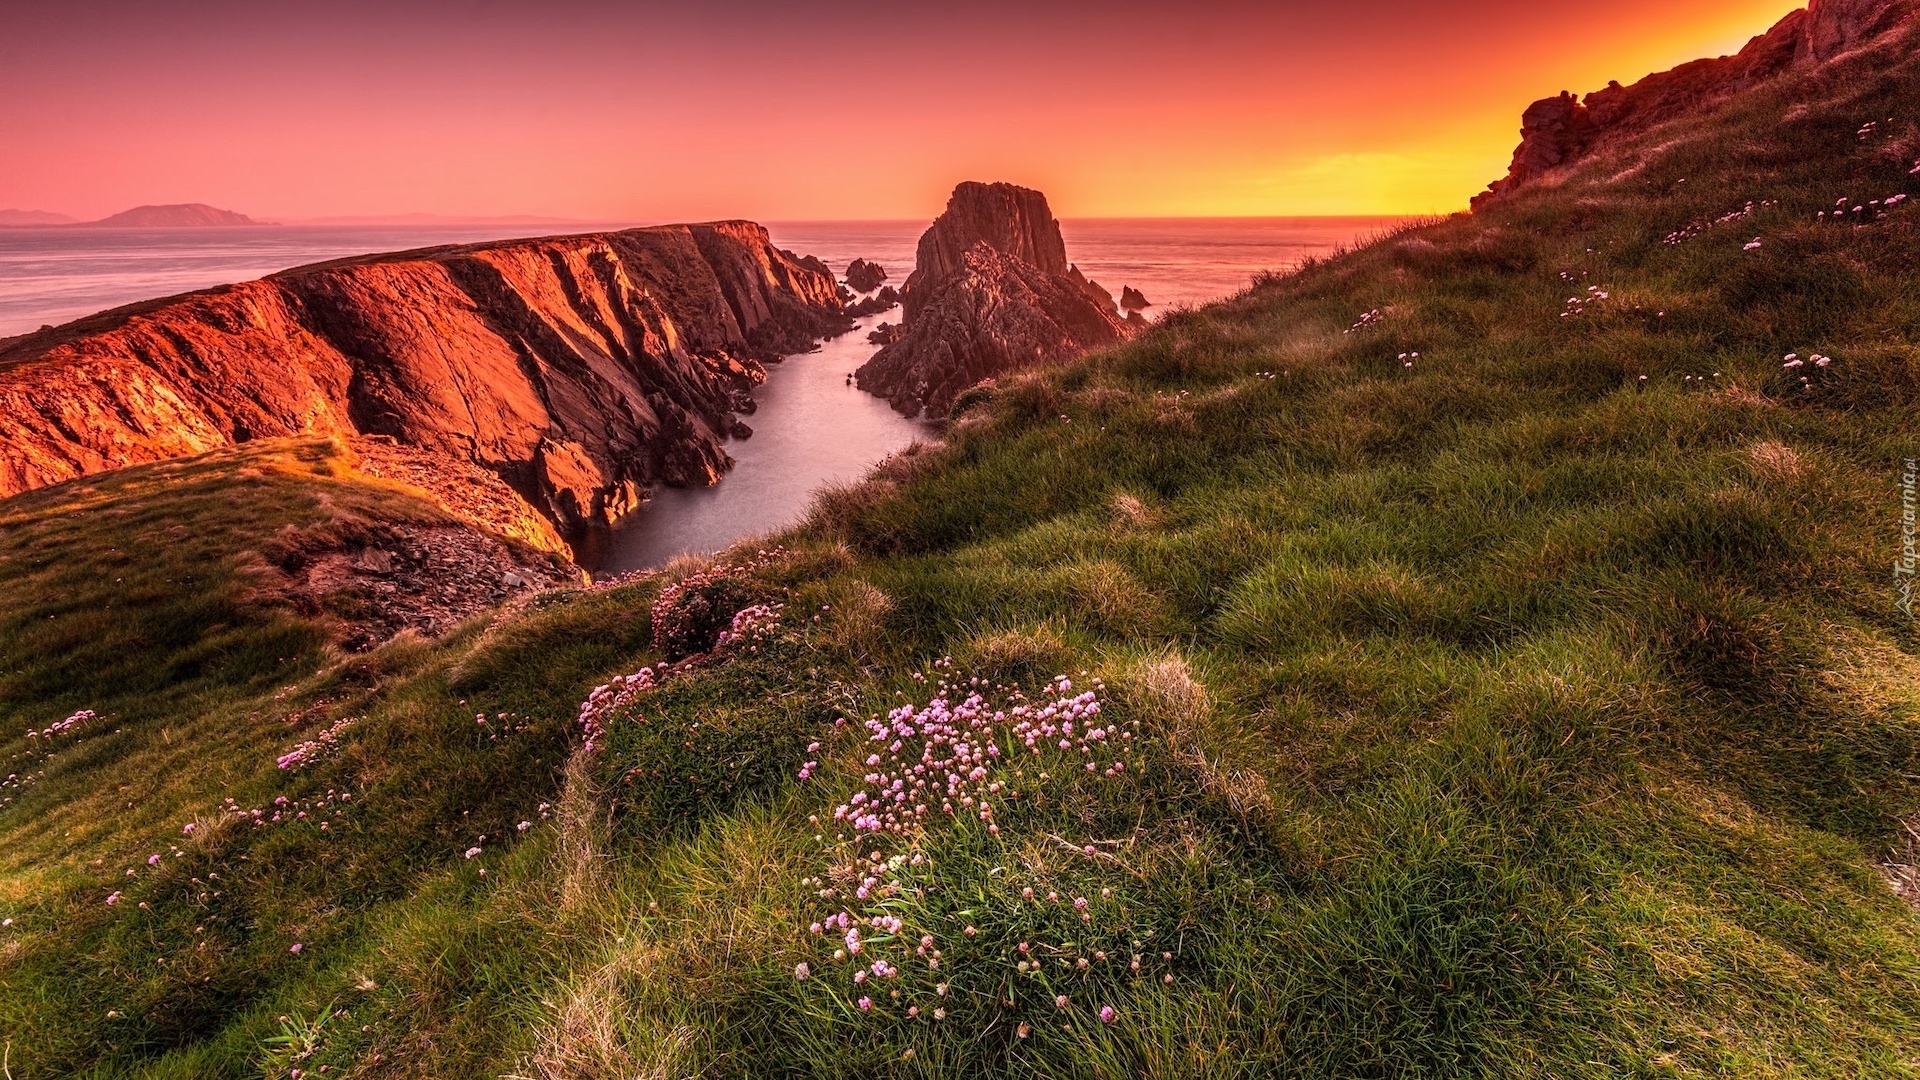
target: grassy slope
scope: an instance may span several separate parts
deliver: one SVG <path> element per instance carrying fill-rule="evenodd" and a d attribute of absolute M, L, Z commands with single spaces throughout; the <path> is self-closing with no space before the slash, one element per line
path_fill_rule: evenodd
<path fill-rule="evenodd" d="M 1920 72 L 1860 63 L 1806 89 L 1772 89 L 1480 216 L 1432 224 L 1260 288 L 1067 369 L 1007 383 L 955 423 L 948 444 L 831 499 L 754 581 L 790 603 L 784 640 L 668 685 L 616 719 L 600 755 L 567 758 L 572 707 L 596 679 L 641 663 L 653 583 L 556 597 L 540 612 L 339 664 L 298 624 L 239 602 L 230 569 L 187 586 L 164 569 L 141 595 L 155 629 L 93 658 L 45 675 L 49 643 L 7 634 L 4 733 L 91 706 L 121 734 L 90 736 L 0 814 L 0 902 L 20 921 L 0 936 L 0 1012 L 15 1075 L 279 1076 L 267 1038 L 332 1006 L 302 1067 L 347 1075 L 1914 1076 L 1920 1067 L 1920 921 L 1873 869 L 1920 807 L 1920 635 L 1893 603 L 1900 464 L 1920 397 L 1920 229 L 1905 208 L 1865 228 L 1815 224 L 1816 210 L 1917 188 L 1865 121 L 1911 132 Z M 914 965 L 873 1010 L 803 929 L 848 850 L 811 823 L 858 785 L 867 748 L 832 724 L 931 693 L 915 675 L 950 653 L 964 670 L 1032 688 L 1056 671 L 1104 676 L 1111 719 L 1143 725 L 1137 767 L 1115 782 L 1028 776 L 997 837 L 968 823 L 928 830 L 895 911 L 947 950 L 940 974 Z M 50 613 L 107 626 L 109 538 L 62 515 L 77 495 L 67 488 L 10 502 L 2 590 L 14 630 Z M 280 509 L 220 540 L 227 465 L 214 462 L 196 490 L 118 496 L 223 548 L 259 542 Z M 334 829 L 209 827 L 183 844 L 182 820 L 332 789 L 356 795 Z M 272 756 L 344 715 L 365 716 L 335 757 L 289 777 Z M 1779 204 L 1671 245 L 1663 237 L 1752 202 Z M 474 731 L 480 709 L 530 718 L 497 742 Z M 1018 890 L 1096 897 L 1087 922 Z M 37 550 L 72 571 L 61 583 L 21 569 Z M 791 780 L 815 738 L 827 743 L 819 779 Z M 1040 974 L 1017 973 L 1019 942 L 1049 953 Z M 1831 368 L 1781 369 L 1786 353 L 1834 355 Z M 1562 318 L 1590 285 L 1609 294 Z"/>

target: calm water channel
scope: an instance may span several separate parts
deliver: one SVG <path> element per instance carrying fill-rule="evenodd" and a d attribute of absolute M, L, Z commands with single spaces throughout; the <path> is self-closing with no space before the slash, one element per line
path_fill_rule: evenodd
<path fill-rule="evenodd" d="M 642 509 L 621 522 L 594 570 L 603 575 L 658 566 L 682 553 L 714 553 L 744 537 L 771 532 L 801 519 L 818 489 L 859 479 L 876 463 L 931 431 L 925 423 L 903 419 L 882 400 L 847 384 L 846 377 L 876 350 L 865 337 L 876 322 L 900 317 L 897 311 L 862 321 L 854 331 L 824 344 L 818 352 L 795 356 L 770 367 L 768 381 L 756 391 L 758 412 L 743 418 L 756 432 L 750 439 L 730 441 L 727 448 L 737 464 L 717 486 L 697 489 L 660 488 Z"/>

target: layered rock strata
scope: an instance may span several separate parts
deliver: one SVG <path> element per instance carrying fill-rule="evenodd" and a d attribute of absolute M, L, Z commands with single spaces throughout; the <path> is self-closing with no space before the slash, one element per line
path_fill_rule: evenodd
<path fill-rule="evenodd" d="M 1733 56 L 1695 61 L 1624 87 L 1616 82 L 1581 99 L 1569 92 L 1533 103 L 1523 114 L 1521 140 L 1506 176 L 1472 201 L 1476 209 L 1504 194 L 1558 172 L 1620 138 L 1714 104 L 1741 91 L 1794 71 L 1811 69 L 1868 44 L 1915 15 L 1916 0 L 1813 0 L 1808 8 L 1792 12 Z"/>
<path fill-rule="evenodd" d="M 832 273 L 824 264 L 777 250 L 758 224 L 726 222 L 424 250 L 316 264 L 255 281 L 125 308 L 0 343 L 0 497 L 96 472 L 268 437 L 304 434 L 389 437 L 400 445 L 478 465 L 502 479 L 569 538 L 634 509 L 650 486 L 712 484 L 732 463 L 721 445 L 743 393 L 766 377 L 763 364 L 847 328 Z"/>
<path fill-rule="evenodd" d="M 1113 297 L 1068 262 L 1062 233 L 1042 193 L 1012 185 L 967 182 L 957 186 L 945 211 L 919 240 L 915 269 L 902 290 L 903 320 L 897 334 L 855 375 L 859 387 L 882 397 L 904 415 L 944 415 L 961 392 L 979 382 L 1018 368 L 1067 360 L 1087 350 L 1127 340 L 1136 330 L 1119 316 Z"/>

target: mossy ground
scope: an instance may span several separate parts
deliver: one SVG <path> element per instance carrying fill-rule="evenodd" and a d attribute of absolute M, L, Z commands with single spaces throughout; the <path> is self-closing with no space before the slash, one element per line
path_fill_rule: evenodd
<path fill-rule="evenodd" d="M 0 754 L 26 753 L 20 733 L 85 707 L 101 715 L 0 812 L 0 1016 L 13 1076 L 281 1076 L 294 1067 L 349 1076 L 1912 1076 L 1920 1072 L 1920 917 L 1875 870 L 1920 810 L 1920 632 L 1895 604 L 1902 459 L 1920 455 L 1920 221 L 1905 206 L 1861 227 L 1820 222 L 1818 211 L 1914 191 L 1920 72 L 1870 57 L 1769 91 L 1592 163 L 1564 185 L 1403 233 L 1165 323 L 1132 345 L 970 396 L 944 443 L 831 496 L 749 579 L 756 597 L 788 603 L 780 640 L 674 678 L 614 719 L 600 753 L 580 756 L 572 715 L 592 685 L 649 662 L 647 612 L 660 580 L 564 594 L 442 639 L 341 658 L 301 619 L 247 601 L 242 554 L 314 500 L 388 497 L 313 475 L 242 476 L 246 455 L 135 471 L 12 500 L 0 529 Z M 890 910 L 940 941 L 947 967 L 911 970 L 872 1011 L 806 928 L 848 850 L 824 821 L 866 770 L 863 736 L 834 726 L 926 698 L 952 671 L 1034 691 L 1055 674 L 1104 679 L 1106 716 L 1143 732 L 1137 768 L 1111 783 L 1032 779 L 996 835 L 962 821 L 888 848 L 928 858 Z M 288 775 L 273 758 L 340 717 L 359 717 L 335 755 Z M 328 818 L 255 829 L 217 811 L 286 796 Z M 1088 921 L 1022 891 L 1094 897 Z M 1752 203 L 1756 211 L 1672 245 L 1664 238 Z M 1056 950 L 1035 974 L 1016 969 L 1020 942 Z M 794 779 L 818 740 L 818 776 Z M 1788 352 L 1835 362 L 1783 369 Z"/>

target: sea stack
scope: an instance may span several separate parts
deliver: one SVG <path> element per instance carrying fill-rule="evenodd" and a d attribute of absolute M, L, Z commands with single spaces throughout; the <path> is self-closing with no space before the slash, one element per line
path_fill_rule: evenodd
<path fill-rule="evenodd" d="M 858 293 L 869 293 L 880 287 L 888 278 L 887 270 L 870 260 L 856 258 L 848 267 L 844 280 L 848 287 Z"/>
<path fill-rule="evenodd" d="M 860 388 L 885 398 L 903 415 L 944 415 L 958 394 L 979 382 L 1016 369 L 1067 360 L 1087 350 L 1125 341 L 1137 331 L 1120 316 L 1113 297 L 1068 262 L 1061 230 L 1041 192 L 1009 184 L 966 182 L 956 187 L 946 209 L 919 241 L 915 268 L 902 292 L 904 319 L 898 336 L 855 373 Z"/>

